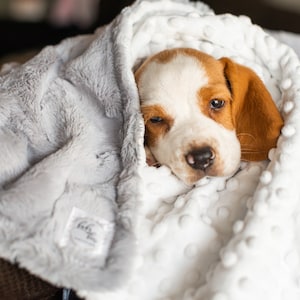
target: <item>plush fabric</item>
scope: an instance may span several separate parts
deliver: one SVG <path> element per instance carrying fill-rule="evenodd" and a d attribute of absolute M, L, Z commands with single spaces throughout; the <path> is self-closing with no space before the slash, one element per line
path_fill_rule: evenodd
<path fill-rule="evenodd" d="M 124 10 L 112 23 L 92 34 L 68 39 L 56 46 L 48 47 L 24 65 L 6 65 L 0 78 L 0 256 L 11 262 L 17 262 L 32 273 L 56 285 L 72 288 L 87 299 L 143 299 L 260 300 L 299 299 L 299 236 L 300 216 L 298 171 L 300 167 L 299 153 L 300 141 L 299 115 L 300 63 L 295 52 L 266 33 L 247 18 L 228 15 L 215 15 L 205 4 L 198 2 L 159 0 L 143 0 Z M 205 178 L 192 188 L 184 185 L 165 167 L 155 168 L 146 166 L 143 145 L 144 130 L 133 72 L 145 57 L 163 49 L 183 46 L 202 50 L 218 58 L 226 56 L 253 69 L 266 84 L 285 121 L 276 149 L 272 149 L 269 154 L 270 161 L 247 163 L 242 162 L 239 172 L 230 178 Z"/>
<path fill-rule="evenodd" d="M 59 286 L 97 290 L 117 286 L 126 279 L 134 252 L 131 220 L 139 193 L 137 189 L 139 178 L 136 174 L 140 157 L 138 149 L 142 144 L 141 120 L 133 75 L 129 73 L 118 53 L 122 51 L 122 41 L 114 36 L 113 26 L 109 26 L 92 35 L 69 39 L 54 47 L 50 46 L 22 66 L 6 66 L 0 79 L 1 93 L 0 133 L 1 147 L 0 167 L 1 191 L 0 216 L 1 256 L 28 269 L 33 273 Z"/>

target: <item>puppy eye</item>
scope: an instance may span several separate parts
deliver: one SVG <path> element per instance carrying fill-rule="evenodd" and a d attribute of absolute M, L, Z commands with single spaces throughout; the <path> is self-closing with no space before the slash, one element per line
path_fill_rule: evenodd
<path fill-rule="evenodd" d="M 218 110 L 222 108 L 225 104 L 225 101 L 223 100 L 216 99 L 212 99 L 210 102 L 210 108 L 214 110 Z"/>
<path fill-rule="evenodd" d="M 163 122 L 163 118 L 159 117 L 160 116 L 156 116 L 151 118 L 150 117 L 150 122 L 153 123 L 162 123 Z"/>

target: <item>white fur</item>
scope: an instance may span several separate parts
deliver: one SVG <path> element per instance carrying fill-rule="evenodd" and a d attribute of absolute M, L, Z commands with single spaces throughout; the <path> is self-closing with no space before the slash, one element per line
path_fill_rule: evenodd
<path fill-rule="evenodd" d="M 203 172 L 191 168 L 186 161 L 185 156 L 191 149 L 191 143 L 200 147 L 204 145 L 209 145 L 215 150 L 217 155 L 214 163 L 220 170 L 213 176 L 225 176 L 230 175 L 236 171 L 240 161 L 240 144 L 237 138 L 234 130 L 230 130 L 206 116 L 201 112 L 197 92 L 208 83 L 208 78 L 205 69 L 196 58 L 185 55 L 180 55 L 166 63 L 150 62 L 141 77 L 141 81 L 139 87 L 143 105 L 159 105 L 163 107 L 167 114 L 174 119 L 174 123 L 171 128 L 164 136 L 160 137 L 156 145 L 150 148 L 151 151 L 159 163 L 169 166 L 174 173 L 187 184 L 193 183 L 204 176 Z"/>

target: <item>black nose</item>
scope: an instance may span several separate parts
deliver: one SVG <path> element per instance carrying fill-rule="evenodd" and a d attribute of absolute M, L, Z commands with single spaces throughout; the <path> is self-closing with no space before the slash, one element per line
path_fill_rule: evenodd
<path fill-rule="evenodd" d="M 211 148 L 209 147 L 205 147 L 193 150 L 186 155 L 186 160 L 189 165 L 193 168 L 199 170 L 205 171 L 208 167 L 212 165 L 214 161 L 215 155 Z"/>

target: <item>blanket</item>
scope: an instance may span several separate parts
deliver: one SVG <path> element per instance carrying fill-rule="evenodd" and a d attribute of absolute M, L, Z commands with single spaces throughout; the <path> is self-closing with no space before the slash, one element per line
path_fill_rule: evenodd
<path fill-rule="evenodd" d="M 299 189 L 300 106 L 300 62 L 295 52 L 288 46 L 280 42 L 244 16 L 216 15 L 205 3 L 180 0 L 138 0 L 131 7 L 125 8 L 113 22 L 91 34 L 63 40 L 59 45 L 47 47 L 24 65 L 6 65 L 0 78 L 0 256 L 27 269 L 32 273 L 56 285 L 71 288 L 86 299 L 95 300 L 143 299 L 210 300 L 295 300 L 300 298 L 300 220 Z M 226 56 L 253 69 L 265 83 L 281 113 L 285 123 L 276 149 L 270 150 L 269 161 L 248 163 L 242 161 L 238 172 L 230 178 L 204 178 L 191 188 L 186 186 L 175 177 L 167 167 L 154 168 L 146 165 L 143 144 L 144 129 L 133 72 L 146 57 L 161 50 L 175 47 L 193 47 L 218 58 Z"/>

